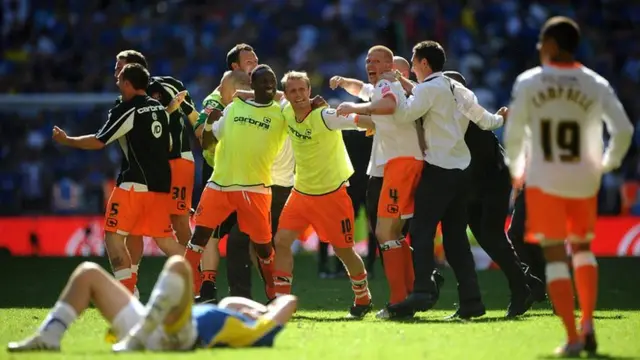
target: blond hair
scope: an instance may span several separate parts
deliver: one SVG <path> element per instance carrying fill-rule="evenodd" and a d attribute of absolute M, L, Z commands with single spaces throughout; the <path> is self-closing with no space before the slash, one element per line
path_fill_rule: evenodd
<path fill-rule="evenodd" d="M 368 54 L 372 53 L 373 52 L 381 52 L 385 54 L 388 59 L 391 63 L 394 59 L 394 54 L 392 50 L 385 46 L 381 45 L 378 45 L 371 47 L 368 52 Z"/>
<path fill-rule="evenodd" d="M 285 74 L 281 80 L 281 84 L 282 84 L 284 90 L 286 90 L 286 85 L 287 83 L 290 79 L 303 80 L 305 81 L 308 87 L 310 87 L 310 80 L 306 72 L 302 71 L 290 71 Z"/>

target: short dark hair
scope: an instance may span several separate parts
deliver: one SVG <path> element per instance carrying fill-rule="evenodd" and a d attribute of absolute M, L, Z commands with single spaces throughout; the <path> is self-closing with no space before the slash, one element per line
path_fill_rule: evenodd
<path fill-rule="evenodd" d="M 575 53 L 580 43 L 581 35 L 579 26 L 575 21 L 567 17 L 561 16 L 556 16 L 549 19 L 542 28 L 540 34 L 540 40 L 552 39 L 557 43 L 559 50 L 572 54 Z"/>
<path fill-rule="evenodd" d="M 446 56 L 445 52 L 443 48 L 438 42 L 429 40 L 427 41 L 423 41 L 415 45 L 413 49 L 414 57 L 419 60 L 426 59 L 433 72 L 438 72 L 443 70 L 446 60 Z"/>
<path fill-rule="evenodd" d="M 226 60 L 228 70 L 233 70 L 232 65 L 234 63 L 239 63 L 239 60 L 241 51 L 254 51 L 253 47 L 245 43 L 239 43 L 241 44 L 237 44 L 227 53 Z"/>
<path fill-rule="evenodd" d="M 129 81 L 132 85 L 135 90 L 145 90 L 148 86 L 150 78 L 150 74 L 146 68 L 140 64 L 134 63 L 127 63 L 123 68 L 120 74 L 122 77 L 121 81 Z"/>
<path fill-rule="evenodd" d="M 467 85 L 466 80 L 462 74 L 456 71 L 446 71 L 442 74 L 445 76 L 459 82 L 460 83 L 466 87 Z"/>
<path fill-rule="evenodd" d="M 148 69 L 148 64 L 146 59 L 144 55 L 138 51 L 134 50 L 125 50 L 118 53 L 117 58 L 119 60 L 125 60 L 127 64 L 137 64 L 142 65 L 146 69 Z"/>
<path fill-rule="evenodd" d="M 275 76 L 275 73 L 270 66 L 269 66 L 265 64 L 259 64 L 252 70 L 250 76 L 252 84 L 254 82 L 258 72 L 267 71 L 272 72 Z"/>

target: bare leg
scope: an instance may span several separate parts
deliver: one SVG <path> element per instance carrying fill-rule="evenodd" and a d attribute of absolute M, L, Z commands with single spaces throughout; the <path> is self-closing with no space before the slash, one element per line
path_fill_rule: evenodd
<path fill-rule="evenodd" d="M 59 350 L 61 338 L 69 327 L 82 312 L 88 308 L 92 301 L 107 322 L 112 323 L 119 313 L 132 301 L 136 301 L 124 286 L 116 280 L 97 264 L 86 262 L 79 265 L 71 275 L 57 302 L 45 319 L 35 335 L 19 343 L 10 343 L 8 347 L 10 351 L 49 350 Z"/>
<path fill-rule="evenodd" d="M 111 265 L 115 279 L 119 281 L 132 293 L 133 293 L 135 285 L 131 270 L 131 264 L 132 266 L 131 258 L 125 243 L 126 237 L 117 233 L 105 231 L 105 246 Z"/>
<path fill-rule="evenodd" d="M 185 250 L 185 246 L 180 244 L 174 239 L 170 237 L 166 237 L 164 238 L 154 238 L 154 240 L 158 246 L 164 253 L 166 256 L 170 257 L 176 255 L 180 255 L 184 254 Z"/>
<path fill-rule="evenodd" d="M 192 234 L 189 220 L 191 215 L 187 214 L 183 214 L 179 215 L 173 214 L 171 216 L 171 221 L 178 243 L 185 247 L 191 237 Z"/>
<path fill-rule="evenodd" d="M 275 240 L 274 281 L 276 296 L 291 294 L 293 276 L 294 260 L 291 248 L 299 233 L 297 231 L 281 229 L 276 233 Z"/>
<path fill-rule="evenodd" d="M 220 259 L 220 255 L 218 249 L 219 239 L 212 237 L 206 246 L 202 256 L 201 263 L 202 268 L 203 272 L 206 271 L 217 271 L 219 265 Z"/>
<path fill-rule="evenodd" d="M 194 335 L 190 326 L 192 301 L 191 295 L 193 291 L 192 286 L 193 280 L 190 266 L 182 256 L 172 256 L 167 261 L 155 285 L 149 301 L 146 307 L 145 316 L 130 330 L 128 335 L 121 341 L 113 346 L 113 350 L 117 352 L 144 350 L 151 333 L 162 323 L 168 335 L 174 335 L 180 339 L 184 336 Z M 179 341 L 175 346 L 182 347 L 184 343 Z"/>
<path fill-rule="evenodd" d="M 355 299 L 353 305 L 350 309 L 348 316 L 350 318 L 361 318 L 369 312 L 372 308 L 371 294 L 368 287 L 368 281 L 364 263 L 362 259 L 355 251 L 353 247 L 341 248 L 334 246 L 334 250 L 338 258 L 342 261 L 346 268 L 348 273 L 354 294 Z"/>
<path fill-rule="evenodd" d="M 134 296 L 139 297 L 139 294 L 137 290 L 137 285 L 139 266 L 143 257 L 144 245 L 143 237 L 140 235 L 133 235 L 129 234 L 126 238 L 125 244 L 130 255 L 131 259 L 131 276 L 133 284 L 134 290 L 133 292 Z"/>

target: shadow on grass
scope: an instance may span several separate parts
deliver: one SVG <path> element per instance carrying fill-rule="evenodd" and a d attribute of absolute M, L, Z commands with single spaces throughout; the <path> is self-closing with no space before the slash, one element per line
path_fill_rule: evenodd
<path fill-rule="evenodd" d="M 0 295 L 0 308 L 49 308 L 54 304 L 73 269 L 83 261 L 93 261 L 110 270 L 107 257 L 80 258 L 82 257 L 64 258 L 11 257 L 3 256 L 0 262 L 3 270 L 0 274 L 0 289 L 12 289 Z M 313 255 L 298 255 L 296 259 L 295 275 L 293 287 L 293 293 L 299 296 L 299 310 L 316 310 L 347 311 L 353 300 L 350 283 L 347 278 L 327 279 L 319 279 L 317 271 L 317 261 Z M 599 258 L 600 278 L 600 287 L 598 310 L 639 310 L 640 304 L 637 300 L 640 296 L 640 289 L 630 273 L 635 273 L 640 265 L 640 258 Z M 505 311 L 509 300 L 508 287 L 502 272 L 490 270 L 478 272 L 485 309 Z M 143 258 L 140 268 L 138 287 L 143 301 L 147 300 L 165 260 L 164 256 Z M 440 298 L 434 310 L 455 311 L 457 299 L 455 278 L 449 269 L 445 269 L 443 273 L 446 279 Z M 383 270 L 379 263 L 373 272 L 377 275 L 370 280 L 370 286 L 376 308 L 380 308 L 386 301 L 389 293 Z M 227 295 L 226 266 L 223 259 L 220 265 L 217 284 L 219 299 Z M 266 302 L 261 281 L 256 272 L 252 282 L 255 301 Z M 533 306 L 538 310 L 551 308 L 547 302 Z M 553 316 L 551 312 L 543 314 L 535 313 L 530 316 Z"/>
<path fill-rule="evenodd" d="M 580 356 L 568 357 L 563 358 L 587 359 L 591 359 L 614 360 L 638 360 L 640 357 L 619 356 L 604 354 L 590 354 L 585 357 Z M 558 356 L 552 355 L 543 355 L 538 357 L 538 359 L 558 359 Z"/>

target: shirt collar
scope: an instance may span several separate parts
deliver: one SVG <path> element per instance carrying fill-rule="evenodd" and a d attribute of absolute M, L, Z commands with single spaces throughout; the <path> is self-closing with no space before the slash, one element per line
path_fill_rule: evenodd
<path fill-rule="evenodd" d="M 424 82 L 422 83 L 427 82 L 437 77 L 442 76 L 443 76 L 443 72 L 441 71 L 437 72 L 435 72 L 426 77 L 423 81 Z"/>

